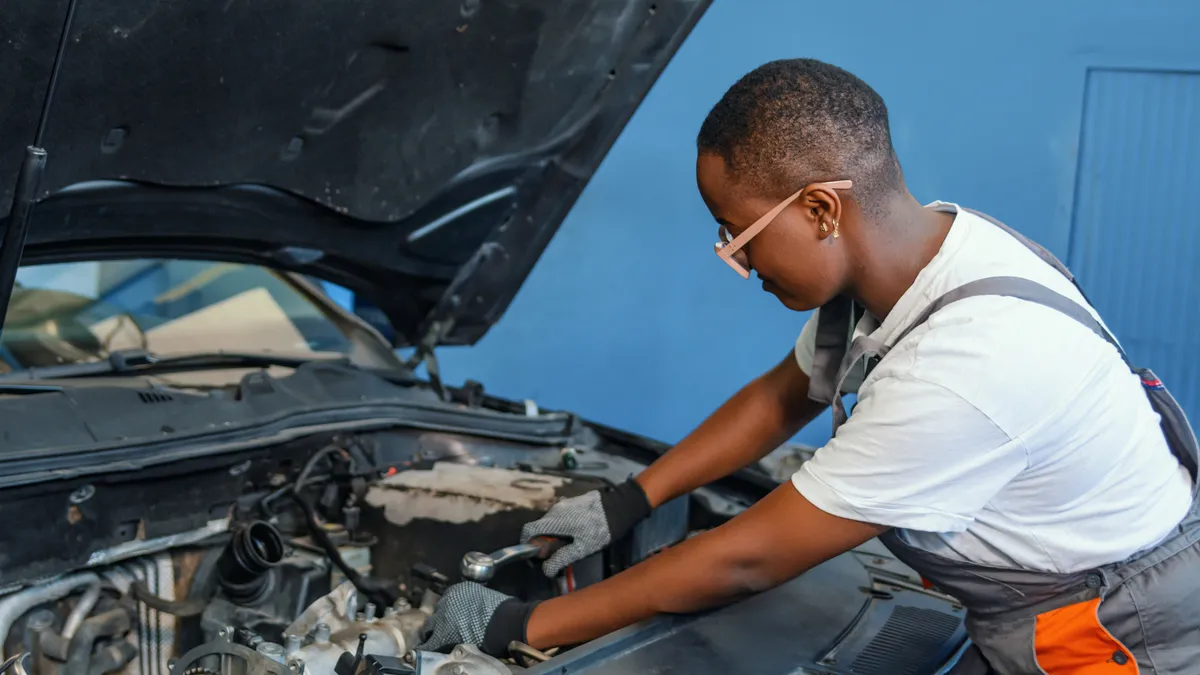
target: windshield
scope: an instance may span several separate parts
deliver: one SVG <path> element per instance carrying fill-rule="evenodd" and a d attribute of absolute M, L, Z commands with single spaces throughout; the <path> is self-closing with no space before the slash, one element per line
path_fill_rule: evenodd
<path fill-rule="evenodd" d="M 100 360 L 117 350 L 140 349 L 162 355 L 223 351 L 260 353 L 266 351 L 297 355 L 325 352 L 349 353 L 352 341 L 329 319 L 323 309 L 280 274 L 259 266 L 199 261 L 142 259 L 121 261 L 68 263 L 24 267 L 19 270 L 0 343 L 0 371 Z"/>

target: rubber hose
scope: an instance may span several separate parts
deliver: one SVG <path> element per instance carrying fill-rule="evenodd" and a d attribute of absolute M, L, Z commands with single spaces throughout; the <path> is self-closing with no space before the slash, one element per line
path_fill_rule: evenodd
<path fill-rule="evenodd" d="M 243 527 L 234 534 L 216 564 L 221 586 L 228 598 L 236 604 L 249 605 L 259 602 L 270 590 L 270 572 L 284 557 L 283 538 L 275 527 L 266 521 L 254 521 Z"/>
<path fill-rule="evenodd" d="M 83 621 L 90 615 L 101 595 L 101 581 L 97 579 L 89 585 L 66 619 L 61 632 L 62 637 L 69 641 Z"/>
<path fill-rule="evenodd" d="M 138 648 L 129 642 L 119 641 L 100 652 L 93 658 L 89 667 L 88 675 L 102 675 L 123 669 L 128 664 L 138 655 Z"/>
<path fill-rule="evenodd" d="M 0 655 L 3 655 L 2 650 L 12 626 L 19 617 L 29 610 L 44 603 L 58 600 L 74 592 L 78 587 L 101 580 L 94 572 L 85 572 L 66 577 L 44 584 L 25 589 L 0 600 Z"/>
<path fill-rule="evenodd" d="M 205 598 L 191 598 L 180 601 L 167 600 L 153 593 L 142 580 L 131 584 L 131 594 L 137 601 L 141 602 L 151 609 L 182 618 L 197 616 L 203 612 L 208 603 L 209 599 Z"/>
<path fill-rule="evenodd" d="M 378 582 L 365 578 L 345 561 L 338 549 L 317 521 L 314 507 L 297 493 L 293 492 L 289 494 L 304 513 L 312 537 L 325 552 L 327 556 L 360 593 L 379 607 L 388 607 L 393 605 L 399 597 L 398 591 L 390 584 Z"/>
<path fill-rule="evenodd" d="M 124 607 L 117 607 L 106 612 L 99 614 L 84 621 L 71 641 L 67 660 L 60 671 L 60 675 L 89 675 L 92 652 L 95 642 L 102 637 L 110 637 L 125 633 L 130 630 L 132 623 L 129 611 Z"/>
<path fill-rule="evenodd" d="M 58 661 L 65 661 L 69 655 L 70 645 L 70 641 L 51 629 L 46 629 L 36 633 L 37 645 L 38 649 L 34 650 L 35 655 L 39 650 L 42 654 Z"/>

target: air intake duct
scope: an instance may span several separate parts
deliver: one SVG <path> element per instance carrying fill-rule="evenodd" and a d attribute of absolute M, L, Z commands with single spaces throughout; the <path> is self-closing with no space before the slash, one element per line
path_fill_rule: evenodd
<path fill-rule="evenodd" d="M 244 526 L 235 533 L 217 561 L 217 572 L 221 587 L 228 600 L 240 605 L 252 605 L 262 601 L 271 590 L 274 576 L 271 571 L 283 559 L 284 545 L 281 535 L 273 525 L 264 521 L 254 521 Z"/>

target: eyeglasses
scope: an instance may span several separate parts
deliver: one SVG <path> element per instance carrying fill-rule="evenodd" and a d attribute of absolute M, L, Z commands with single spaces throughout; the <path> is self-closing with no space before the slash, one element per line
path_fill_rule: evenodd
<path fill-rule="evenodd" d="M 722 226 L 722 234 L 726 241 L 718 242 L 714 245 L 716 254 L 744 279 L 749 279 L 749 269 L 739 261 L 735 259 L 735 255 L 754 237 L 764 229 L 788 206 L 802 194 L 806 188 L 802 188 L 770 210 L 735 238 L 728 239 L 728 231 Z M 837 181 L 820 182 L 812 185 L 823 185 L 835 190 L 844 190 L 852 188 L 852 180 L 839 180 Z"/>

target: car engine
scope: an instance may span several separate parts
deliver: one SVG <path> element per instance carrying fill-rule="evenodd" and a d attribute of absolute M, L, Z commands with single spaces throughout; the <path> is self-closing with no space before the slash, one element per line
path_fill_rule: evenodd
<path fill-rule="evenodd" d="M 416 445 L 385 436 L 342 436 L 310 452 L 311 445 L 231 462 L 189 474 L 171 471 L 154 479 L 177 487 L 132 510 L 147 515 L 127 524 L 121 544 L 97 549 L 109 511 L 100 511 L 98 493 L 118 489 L 98 481 L 75 488 L 67 497 L 70 544 L 88 547 L 86 565 L 22 585 L 0 598 L 0 640 L 6 665 L 20 675 L 279 675 L 486 674 L 518 672 L 553 656 L 515 642 L 507 659 L 492 658 L 465 644 L 445 654 L 414 651 L 423 625 L 447 585 L 468 578 L 525 599 L 544 599 L 588 585 L 687 535 L 686 503 L 661 509 L 628 540 L 569 568 L 556 580 L 544 578 L 537 564 L 550 551 L 518 543 L 521 525 L 539 517 L 558 499 L 607 485 L 621 468 L 617 457 L 598 462 L 589 476 L 574 448 L 532 451 L 517 444 L 492 443 L 486 454 L 453 434 L 426 433 Z M 162 516 L 179 507 L 180 492 L 227 493 L 230 481 L 239 485 L 225 512 L 208 514 L 200 527 L 150 536 L 157 509 Z M 46 563 L 9 557 L 32 571 Z"/>
<path fill-rule="evenodd" d="M 930 588 L 874 541 L 832 559 L 788 582 L 723 608 L 691 615 L 662 615 L 584 644 L 543 651 L 514 641 L 499 659 L 462 644 L 441 653 L 418 650 L 423 625 L 448 585 L 470 579 L 527 601 L 548 599 L 598 582 L 692 535 L 727 521 L 780 483 L 766 472 L 733 477 L 661 505 L 624 538 L 548 580 L 539 563 L 557 544 L 551 539 L 520 543 L 521 527 L 544 514 L 558 500 L 622 481 L 648 464 L 662 448 L 632 435 L 553 413 L 540 413 L 528 405 L 514 409 L 429 407 L 412 426 L 280 434 L 278 442 L 219 446 L 187 439 L 158 454 L 90 454 L 91 468 L 26 471 L 12 460 L 0 481 L 0 657 L 0 675 L 203 675 L 506 675 L 511 673 L 609 675 L 637 672 L 890 675 L 946 672 L 966 647 L 963 609 L 954 599 Z M 164 435 L 191 412 L 188 401 L 165 401 L 156 394 L 146 409 L 160 411 Z M 806 459 L 806 453 L 781 449 L 781 476 Z"/>

